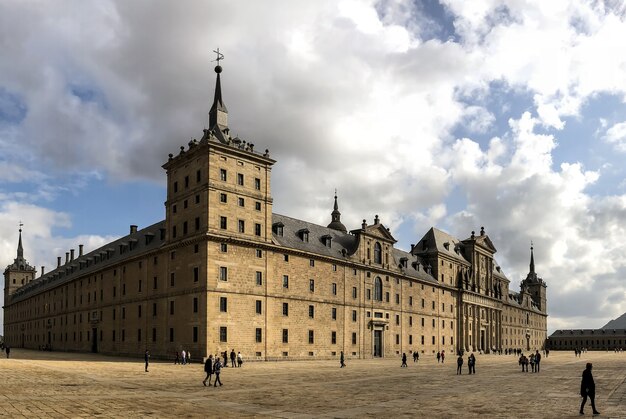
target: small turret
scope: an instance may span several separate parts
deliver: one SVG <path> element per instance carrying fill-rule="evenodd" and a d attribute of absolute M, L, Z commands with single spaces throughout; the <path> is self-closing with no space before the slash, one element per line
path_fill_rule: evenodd
<path fill-rule="evenodd" d="M 327 227 L 344 233 L 348 232 L 346 228 L 342 223 L 340 219 L 341 218 L 341 214 L 338 209 L 337 197 L 337 193 L 335 189 L 334 204 L 334 209 L 331 214 L 331 223 Z"/>
<path fill-rule="evenodd" d="M 10 297 L 17 289 L 33 280 L 36 274 L 36 269 L 27 262 L 23 256 L 22 235 L 22 228 L 23 224 L 20 223 L 19 236 L 17 250 L 17 256 L 12 264 L 7 266 L 4 272 L 4 280 L 5 284 L 4 291 L 4 301 L 6 306 L 10 301 Z"/>

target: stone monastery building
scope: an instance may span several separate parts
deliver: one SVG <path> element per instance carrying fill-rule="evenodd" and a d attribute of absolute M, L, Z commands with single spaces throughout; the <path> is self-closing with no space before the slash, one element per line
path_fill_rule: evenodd
<path fill-rule="evenodd" d="M 54 270 L 39 275 L 24 257 L 21 228 L 16 259 L 4 270 L 4 339 L 10 346 L 140 356 L 147 348 L 156 357 L 173 357 L 176 351 L 190 350 L 195 359 L 234 348 L 248 359 L 268 360 L 336 357 L 342 351 L 350 358 L 388 357 L 418 351 L 427 355 L 442 350 L 452 354 L 458 351 L 490 351 L 510 348 L 541 349 L 547 337 L 546 283 L 536 275 L 531 246 L 530 270 L 518 293 L 509 289 L 510 282 L 493 258 L 497 250 L 483 228 L 462 241 L 432 227 L 408 252 L 394 247 L 396 240 L 378 217 L 349 231 L 342 223 L 336 195 L 328 227 L 273 213 L 270 176 L 274 162 L 267 151 L 259 153 L 251 144 L 231 137 L 220 82 L 221 68 L 218 64 L 214 101 L 209 113 L 209 124 L 200 141 L 191 141 L 163 165 L 167 175 L 166 219 L 140 230 L 131 225 L 129 234 L 89 253 L 69 251 Z"/>

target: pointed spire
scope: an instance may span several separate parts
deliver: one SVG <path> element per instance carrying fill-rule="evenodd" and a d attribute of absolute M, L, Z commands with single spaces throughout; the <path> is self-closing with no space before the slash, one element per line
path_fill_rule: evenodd
<path fill-rule="evenodd" d="M 347 231 L 346 227 L 341 223 L 341 213 L 339 212 L 337 198 L 337 192 L 335 188 L 334 203 L 333 210 L 331 214 L 331 223 L 327 227 L 332 229 L 346 233 Z"/>
<path fill-rule="evenodd" d="M 215 91 L 214 96 L 214 101 L 209 113 L 209 129 L 213 129 L 216 125 L 222 132 L 228 129 L 228 112 L 226 107 L 222 98 L 220 74 L 222 72 L 222 68 L 218 62 L 224 58 L 223 54 L 219 53 L 219 48 L 215 51 L 217 54 L 217 64 L 214 70 L 217 74 Z"/>
<path fill-rule="evenodd" d="M 19 226 L 20 226 L 19 230 L 19 238 L 17 252 L 17 258 L 19 259 L 23 259 L 23 255 L 22 238 L 22 228 L 21 228 L 23 225 L 20 221 Z"/>
<path fill-rule="evenodd" d="M 534 263 L 533 244 L 531 240 L 531 246 L 530 251 L 531 249 L 530 267 L 530 272 L 531 274 L 535 274 L 535 265 Z"/>

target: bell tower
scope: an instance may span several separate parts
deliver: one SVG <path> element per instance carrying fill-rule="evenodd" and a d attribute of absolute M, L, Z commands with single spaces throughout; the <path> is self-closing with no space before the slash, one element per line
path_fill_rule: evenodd
<path fill-rule="evenodd" d="M 529 272 L 525 280 L 522 281 L 522 288 L 527 290 L 535 303 L 543 313 L 547 312 L 547 305 L 546 290 L 547 286 L 543 279 L 539 277 L 535 271 L 534 254 L 534 248 L 531 243 L 531 251 L 529 268 Z"/>
<path fill-rule="evenodd" d="M 36 269 L 28 264 L 23 255 L 22 236 L 22 223 L 20 223 L 18 244 L 17 251 L 17 256 L 12 264 L 7 266 L 4 272 L 4 306 L 8 305 L 10 302 L 11 295 L 19 288 L 33 280 L 36 274 Z"/>

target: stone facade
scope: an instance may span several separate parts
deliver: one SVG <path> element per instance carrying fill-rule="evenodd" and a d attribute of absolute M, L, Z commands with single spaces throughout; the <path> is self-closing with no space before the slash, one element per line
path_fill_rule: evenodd
<path fill-rule="evenodd" d="M 484 230 L 461 241 L 433 227 L 408 252 L 396 248 L 392 233 L 377 219 L 349 232 L 341 222 L 337 197 L 327 228 L 272 212 L 271 169 L 275 162 L 266 150 L 259 154 L 251 144 L 230 136 L 217 66 L 216 98 L 209 114 L 209 127 L 200 140 L 193 140 L 162 166 L 167 172 L 166 220 L 140 230 L 131 225 L 129 235 L 88 253 L 69 251 L 64 264 L 59 257 L 57 268 L 35 279 L 35 270 L 24 261 L 20 238 L 17 261 L 5 269 L 5 339 L 10 345 L 34 348 L 49 346 L 56 350 L 97 352 L 130 355 L 142 354 L 147 347 L 154 356 L 169 357 L 181 349 L 190 350 L 194 358 L 235 348 L 249 359 L 269 360 L 335 357 L 342 351 L 349 357 L 395 356 L 416 351 L 427 354 L 443 350 L 451 354 L 459 350 L 488 351 L 511 348 L 540 349 L 546 338 L 546 285 L 535 273 L 532 249 L 530 271 L 519 293 L 509 291 L 509 281 L 493 259 L 496 249 Z"/>

